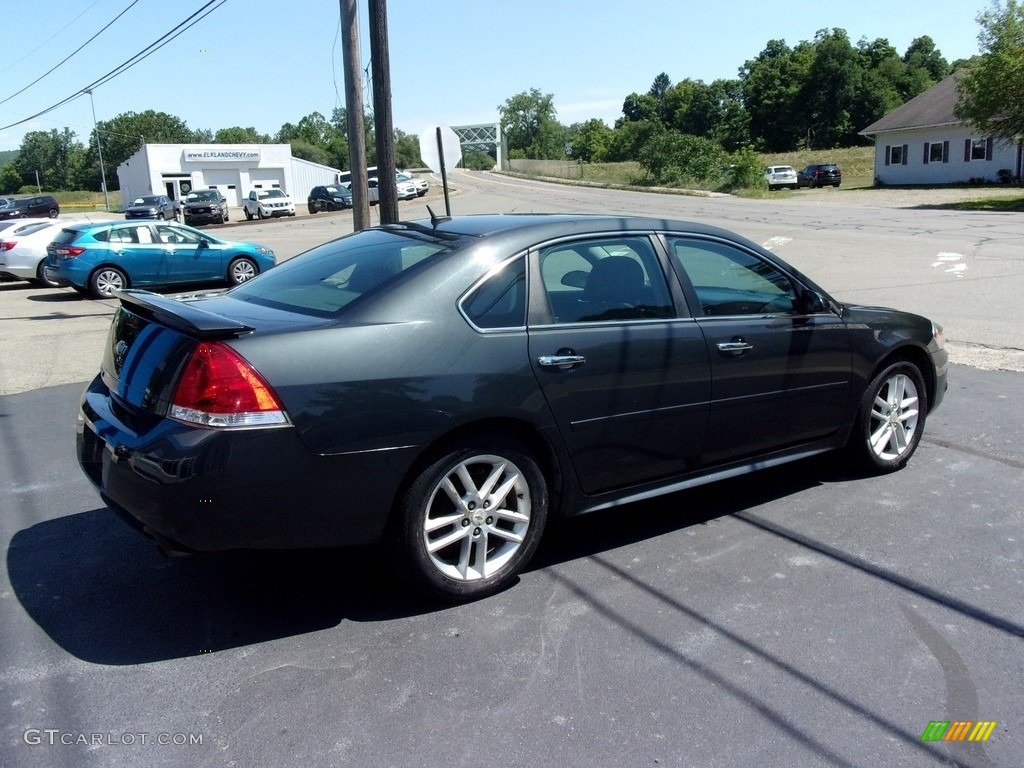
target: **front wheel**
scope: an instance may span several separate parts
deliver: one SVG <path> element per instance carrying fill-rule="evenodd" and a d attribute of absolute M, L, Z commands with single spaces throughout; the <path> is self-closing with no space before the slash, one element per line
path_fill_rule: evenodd
<path fill-rule="evenodd" d="M 102 267 L 93 273 L 90 279 L 90 286 L 91 292 L 96 298 L 105 299 L 114 297 L 116 291 L 128 286 L 127 276 L 119 269 L 112 267 Z"/>
<path fill-rule="evenodd" d="M 480 440 L 459 443 L 422 470 L 403 495 L 397 508 L 396 528 L 391 542 L 398 567 L 421 590 L 444 599 L 458 601 L 472 600 L 498 592 L 513 582 L 532 556 L 544 530 L 548 507 L 548 491 L 544 475 L 526 448 L 512 441 Z"/>
<path fill-rule="evenodd" d="M 266 218 L 266 217 L 262 209 L 260 208 L 261 209 L 257 209 L 257 215 L 260 220 L 262 220 Z"/>
<path fill-rule="evenodd" d="M 308 211 L 310 215 L 316 214 L 317 213 L 317 209 L 311 204 L 310 204 L 306 207 L 308 207 Z"/>
<path fill-rule="evenodd" d="M 257 275 L 259 270 L 257 264 L 252 260 L 246 257 L 239 257 L 232 261 L 229 266 L 227 280 L 232 285 L 238 285 L 251 279 Z"/>
<path fill-rule="evenodd" d="M 913 363 L 899 362 L 886 367 L 874 378 L 863 395 L 849 446 L 857 458 L 867 467 L 878 472 L 890 472 L 902 468 L 914 453 L 921 439 L 928 409 L 927 394 L 921 373 Z"/>

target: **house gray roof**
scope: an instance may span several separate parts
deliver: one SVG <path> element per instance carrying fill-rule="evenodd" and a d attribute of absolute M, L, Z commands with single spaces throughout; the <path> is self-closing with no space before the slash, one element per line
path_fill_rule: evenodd
<path fill-rule="evenodd" d="M 962 123 L 966 122 L 955 115 L 954 110 L 959 100 L 956 84 L 959 72 L 948 76 L 934 86 L 918 95 L 859 132 L 862 135 L 868 136 L 884 132 Z"/>

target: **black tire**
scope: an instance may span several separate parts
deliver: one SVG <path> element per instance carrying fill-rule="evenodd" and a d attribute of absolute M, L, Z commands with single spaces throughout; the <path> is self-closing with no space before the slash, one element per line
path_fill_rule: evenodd
<path fill-rule="evenodd" d="M 226 276 L 227 282 L 231 285 L 238 285 L 249 280 L 259 274 L 259 267 L 255 261 L 247 257 L 237 257 L 230 262 Z"/>
<path fill-rule="evenodd" d="M 229 212 L 226 208 L 225 210 L 222 219 L 222 223 L 226 223 L 229 222 Z"/>
<path fill-rule="evenodd" d="M 115 291 L 129 286 L 128 279 L 124 272 L 115 267 L 103 266 L 94 271 L 89 279 L 90 291 L 93 296 L 100 299 L 114 298 Z"/>
<path fill-rule="evenodd" d="M 29 281 L 41 287 L 54 288 L 61 287 L 59 283 L 53 281 L 46 277 L 44 267 L 44 263 L 45 259 L 40 261 L 36 271 L 36 279 Z"/>
<path fill-rule="evenodd" d="M 311 204 L 310 204 L 306 207 L 308 207 L 308 211 L 310 215 L 313 215 L 317 213 L 317 209 Z"/>
<path fill-rule="evenodd" d="M 866 468 L 877 473 L 894 472 L 906 465 L 918 446 L 924 429 L 928 407 L 928 396 L 920 370 L 913 363 L 902 361 L 889 365 L 877 374 L 866 389 L 862 398 L 848 446 L 854 457 Z"/>
<path fill-rule="evenodd" d="M 248 208 L 244 208 L 244 213 L 246 220 L 250 221 L 254 218 Z"/>
<path fill-rule="evenodd" d="M 52 219 L 56 219 L 59 215 L 59 211 L 55 208 L 51 208 L 48 212 L 48 218 Z"/>
<path fill-rule="evenodd" d="M 515 441 L 493 438 L 465 441 L 455 445 L 427 465 L 400 497 L 389 537 L 391 553 L 399 570 L 420 590 L 448 601 L 468 601 L 494 594 L 513 583 L 534 553 L 543 533 L 548 511 L 548 492 L 545 477 L 527 449 Z M 441 519 L 456 515 L 451 521 L 438 524 Z M 451 494 L 460 494 L 458 502 Z"/>
<path fill-rule="evenodd" d="M 257 211 L 257 215 L 260 220 L 262 220 L 266 218 L 262 210 L 263 209 L 258 208 Z"/>

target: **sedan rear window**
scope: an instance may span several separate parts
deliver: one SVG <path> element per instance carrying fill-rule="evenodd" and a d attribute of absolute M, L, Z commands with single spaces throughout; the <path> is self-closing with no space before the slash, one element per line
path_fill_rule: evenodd
<path fill-rule="evenodd" d="M 459 243 L 440 240 L 425 233 L 403 230 L 366 230 L 319 246 L 232 290 L 233 298 L 275 308 L 326 318 L 337 316 L 349 305 L 394 283 L 406 272 L 442 253 L 458 247 Z"/>

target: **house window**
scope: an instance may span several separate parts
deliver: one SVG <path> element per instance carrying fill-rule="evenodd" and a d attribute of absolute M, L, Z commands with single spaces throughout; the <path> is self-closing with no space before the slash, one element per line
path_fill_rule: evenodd
<path fill-rule="evenodd" d="M 982 160 L 986 159 L 986 141 L 983 139 L 977 139 L 972 142 L 971 153 L 971 160 Z"/>
<path fill-rule="evenodd" d="M 895 146 L 890 146 L 889 149 L 890 154 L 889 161 L 889 165 L 899 165 L 903 163 L 903 148 L 900 144 Z"/>
<path fill-rule="evenodd" d="M 930 144 L 929 162 L 943 162 L 943 143 L 937 143 L 939 142 Z"/>

